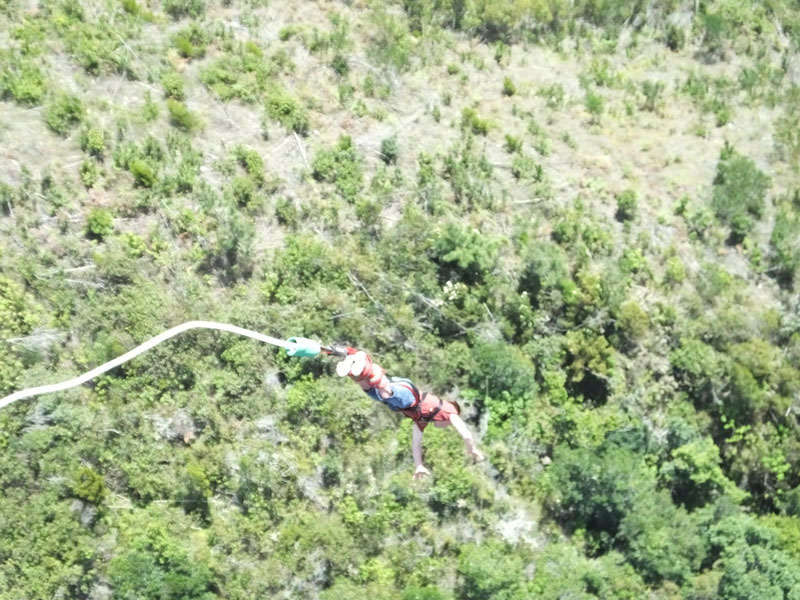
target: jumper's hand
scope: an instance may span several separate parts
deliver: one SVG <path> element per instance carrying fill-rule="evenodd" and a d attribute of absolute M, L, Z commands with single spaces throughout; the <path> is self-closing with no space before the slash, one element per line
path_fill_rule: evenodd
<path fill-rule="evenodd" d="M 413 480 L 421 480 L 426 476 L 430 475 L 430 471 L 423 465 L 421 464 L 417 466 L 417 467 L 413 475 Z"/>

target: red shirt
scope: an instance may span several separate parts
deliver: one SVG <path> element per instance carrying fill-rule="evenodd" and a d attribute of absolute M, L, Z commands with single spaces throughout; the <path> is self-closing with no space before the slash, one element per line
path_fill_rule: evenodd
<path fill-rule="evenodd" d="M 433 417 L 433 421 L 449 422 L 451 415 L 459 413 L 455 405 L 447 401 L 441 400 L 439 397 L 429 393 L 424 397 L 418 411 L 416 407 L 402 411 L 404 415 L 414 420 L 420 430 L 423 431 L 430 421 L 425 420 L 441 403 L 441 407 L 437 414 Z"/>

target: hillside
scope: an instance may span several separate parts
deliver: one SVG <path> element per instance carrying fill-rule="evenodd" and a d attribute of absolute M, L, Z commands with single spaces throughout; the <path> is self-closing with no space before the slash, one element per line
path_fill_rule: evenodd
<path fill-rule="evenodd" d="M 429 600 L 800 598 L 800 9 L 792 1 L 409 0 L 397 1 L 4 0 L 0 13 L 0 394 L 74 377 L 187 320 L 228 322 L 283 339 L 296 335 L 363 348 L 389 371 L 460 404 L 488 460 L 472 462 L 454 431 L 427 428 L 423 444 L 431 477 L 412 482 L 411 424 L 338 377 L 331 358 L 299 359 L 252 340 L 210 331 L 190 331 L 80 388 L 24 400 L 0 410 L 0 600 L 27 598 L 147 599 L 282 598 Z"/>

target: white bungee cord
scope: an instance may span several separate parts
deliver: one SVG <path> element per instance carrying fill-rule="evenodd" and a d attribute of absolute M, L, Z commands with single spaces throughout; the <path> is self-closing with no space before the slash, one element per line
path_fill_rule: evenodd
<path fill-rule="evenodd" d="M 291 350 L 297 347 L 296 343 L 282 340 L 240 327 L 228 324 L 205 321 L 190 321 L 169 329 L 145 342 L 126 353 L 75 378 L 63 382 L 25 389 L 13 393 L 0 400 L 0 409 L 18 400 L 38 395 L 62 391 L 83 384 L 97 376 L 122 364 L 151 349 L 161 343 L 187 330 L 196 328 L 213 329 L 232 333 L 251 338 L 269 344 Z"/>

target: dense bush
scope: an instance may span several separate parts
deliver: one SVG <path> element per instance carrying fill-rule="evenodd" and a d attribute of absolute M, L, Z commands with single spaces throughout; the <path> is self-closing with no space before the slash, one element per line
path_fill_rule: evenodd
<path fill-rule="evenodd" d="M 175 19 L 178 19 L 187 16 L 194 18 L 198 18 L 204 14 L 206 7 L 205 0 L 163 0 L 163 8 L 165 12 Z"/>
<path fill-rule="evenodd" d="M 621 221 L 630 221 L 634 219 L 636 215 L 638 201 L 635 191 L 631 189 L 627 189 L 616 196 L 617 204 L 616 218 Z"/>
<path fill-rule="evenodd" d="M 86 110 L 81 100 L 76 96 L 62 93 L 53 97 L 45 106 L 44 115 L 45 122 L 52 131 L 62 136 L 66 136 L 71 130 L 82 122 L 86 114 Z"/>
<path fill-rule="evenodd" d="M 786 96 L 786 103 L 783 115 L 775 122 L 775 132 L 774 136 L 777 149 L 791 162 L 796 166 L 800 160 L 800 87 L 794 85 Z"/>
<path fill-rule="evenodd" d="M 488 120 L 481 118 L 473 108 L 466 108 L 462 110 L 461 125 L 463 129 L 477 135 L 487 135 L 490 128 L 490 124 Z"/>
<path fill-rule="evenodd" d="M 453 223 L 448 223 L 437 235 L 433 248 L 434 258 L 440 266 L 440 278 L 445 281 L 454 277 L 468 284 L 473 284 L 485 281 L 490 274 L 496 262 L 497 248 L 497 242 L 480 234 L 477 230 L 459 226 Z"/>
<path fill-rule="evenodd" d="M 272 70 L 270 63 L 265 56 L 263 50 L 252 40 L 239 45 L 231 51 L 224 53 L 201 72 L 201 81 L 220 98 L 225 101 L 235 99 L 250 103 L 254 103 L 261 99 L 269 84 Z"/>
<path fill-rule="evenodd" d="M 166 102 L 170 119 L 170 123 L 176 127 L 186 132 L 192 132 L 196 130 L 200 127 L 200 120 L 184 103 L 169 97 Z"/>
<path fill-rule="evenodd" d="M 287 129 L 303 135 L 307 135 L 310 123 L 308 112 L 302 107 L 298 101 L 293 98 L 286 92 L 279 88 L 274 88 L 269 93 L 267 97 L 266 109 L 269 116 L 279 122 Z"/>
<path fill-rule="evenodd" d="M 87 236 L 91 238 L 101 240 L 113 232 L 113 219 L 112 215 L 109 211 L 102 209 L 94 209 L 90 214 L 87 220 L 86 231 Z"/>
<path fill-rule="evenodd" d="M 362 160 L 349 136 L 342 136 L 333 148 L 319 150 L 314 158 L 311 166 L 312 170 L 312 176 L 319 181 L 333 183 L 340 194 L 349 201 L 353 202 L 363 186 L 363 173 Z"/>
<path fill-rule="evenodd" d="M 800 229 L 800 190 L 794 192 L 791 201 L 785 199 L 779 203 L 778 209 L 770 239 L 771 252 L 770 259 L 772 266 L 770 273 L 779 281 L 789 288 L 798 278 L 798 272 L 800 268 L 800 238 L 797 234 Z"/>
<path fill-rule="evenodd" d="M 211 41 L 211 37 L 198 23 L 193 23 L 181 30 L 173 37 L 173 43 L 179 54 L 183 57 L 188 59 L 201 58 L 205 55 L 206 48 Z"/>
<path fill-rule="evenodd" d="M 45 95 L 47 87 L 45 73 L 32 61 L 17 55 L 9 50 L 0 54 L 0 98 L 13 100 L 19 104 L 27 106 L 32 106 L 40 104 Z"/>
<path fill-rule="evenodd" d="M 161 77 L 161 83 L 164 89 L 164 93 L 165 97 L 173 99 L 177 101 L 181 101 L 185 99 L 184 81 L 181 75 L 175 71 L 169 70 L 164 72 Z"/>
<path fill-rule="evenodd" d="M 715 177 L 712 198 L 712 205 L 718 218 L 731 227 L 731 240 L 739 243 L 755 225 L 754 219 L 759 220 L 764 214 L 766 193 L 769 188 L 769 178 L 756 167 L 752 160 L 737 153 L 727 142 L 721 153 Z"/>

